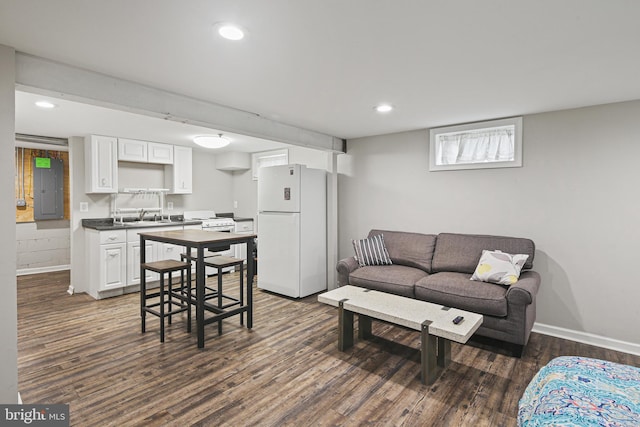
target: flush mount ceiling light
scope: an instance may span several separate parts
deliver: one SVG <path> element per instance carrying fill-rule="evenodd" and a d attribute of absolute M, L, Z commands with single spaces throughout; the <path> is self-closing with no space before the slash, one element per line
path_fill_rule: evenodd
<path fill-rule="evenodd" d="M 52 109 L 58 106 L 50 101 L 42 100 L 40 101 L 35 102 L 35 105 L 40 108 L 47 109 Z"/>
<path fill-rule="evenodd" d="M 220 36 L 228 40 L 237 41 L 243 39 L 245 35 L 244 31 L 236 25 L 227 23 L 217 25 L 217 31 Z"/>
<path fill-rule="evenodd" d="M 394 108 L 392 105 L 388 104 L 380 104 L 376 106 L 375 105 L 374 109 L 376 112 L 381 113 L 387 113 L 393 110 Z"/>
<path fill-rule="evenodd" d="M 215 136 L 208 135 L 194 137 L 193 140 L 195 143 L 203 147 L 212 149 L 221 148 L 226 146 L 230 143 L 229 139 L 223 136 L 223 133 Z"/>

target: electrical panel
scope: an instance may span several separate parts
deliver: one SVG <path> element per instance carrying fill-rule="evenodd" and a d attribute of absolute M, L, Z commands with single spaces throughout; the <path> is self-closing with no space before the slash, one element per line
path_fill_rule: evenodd
<path fill-rule="evenodd" d="M 64 219 L 64 175 L 63 160 L 54 158 L 44 157 L 35 157 L 33 160 L 33 167 L 34 219 L 39 220 Z"/>

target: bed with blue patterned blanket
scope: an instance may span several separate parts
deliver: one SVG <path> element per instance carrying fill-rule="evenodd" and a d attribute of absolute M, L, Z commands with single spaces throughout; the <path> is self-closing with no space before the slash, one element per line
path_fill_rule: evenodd
<path fill-rule="evenodd" d="M 527 387 L 519 403 L 518 422 L 519 427 L 548 426 L 578 426 L 582 427 L 597 426 L 640 426 L 640 368 L 597 359 L 565 356 L 553 359 L 536 374 Z"/>

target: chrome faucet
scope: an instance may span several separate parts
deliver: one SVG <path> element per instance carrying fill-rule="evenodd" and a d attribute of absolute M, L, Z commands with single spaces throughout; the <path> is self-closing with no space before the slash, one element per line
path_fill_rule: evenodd
<path fill-rule="evenodd" d="M 138 221 L 142 221 L 145 213 L 146 213 L 146 210 L 142 209 L 141 211 L 138 219 L 140 220 Z"/>

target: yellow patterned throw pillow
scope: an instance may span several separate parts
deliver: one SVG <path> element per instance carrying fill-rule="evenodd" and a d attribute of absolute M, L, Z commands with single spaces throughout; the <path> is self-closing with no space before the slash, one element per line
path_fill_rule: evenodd
<path fill-rule="evenodd" d="M 516 254 L 514 255 L 502 252 L 498 250 L 493 251 L 487 250 L 483 250 L 482 255 L 471 279 L 475 281 L 481 281 L 505 285 L 513 285 L 519 278 L 521 270 L 529 256 L 525 254 Z"/>

